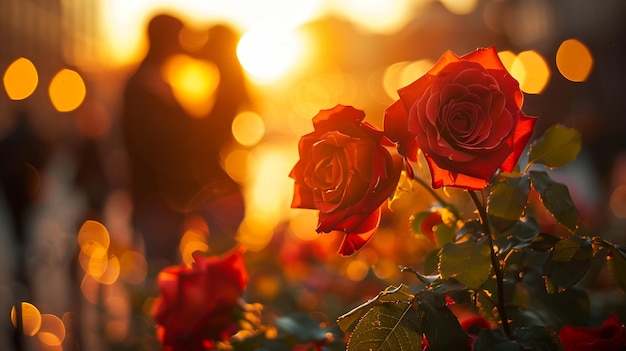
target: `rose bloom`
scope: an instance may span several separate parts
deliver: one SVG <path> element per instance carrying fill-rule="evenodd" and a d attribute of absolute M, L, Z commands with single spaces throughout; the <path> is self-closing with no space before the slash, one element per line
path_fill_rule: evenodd
<path fill-rule="evenodd" d="M 525 116 L 521 111 L 523 96 L 518 83 L 507 71 L 500 60 L 495 49 L 491 47 L 486 49 L 480 49 L 460 57 L 449 51 L 444 54 L 429 72 L 414 82 L 398 91 L 400 99 L 385 110 L 384 130 L 387 136 L 398 144 L 399 153 L 413 162 L 417 162 L 418 148 L 422 150 L 430 170 L 433 188 L 450 186 L 473 190 L 481 190 L 498 169 L 509 172 L 513 170 L 531 135 L 536 118 Z"/>
<path fill-rule="evenodd" d="M 562 343 L 564 351 L 593 351 L 597 350 L 608 351 L 619 351 L 626 350 L 626 336 L 624 327 L 615 315 L 611 315 L 604 321 L 603 326 L 594 328 L 577 327 L 567 325 L 562 327 L 559 331 L 558 336 Z"/>
<path fill-rule="evenodd" d="M 292 208 L 319 209 L 318 233 L 336 231 L 340 231 L 346 234 L 339 250 L 341 255 L 350 255 L 364 245 L 373 235 L 379 224 L 381 213 L 380 206 L 394 193 L 403 166 L 401 157 L 393 157 L 384 144 L 393 145 L 382 132 L 369 124 L 362 122 L 365 116 L 364 112 L 348 106 L 339 105 L 331 109 L 320 111 L 313 119 L 314 131 L 302 137 L 299 142 L 299 159 L 289 175 L 295 180 Z"/>
<path fill-rule="evenodd" d="M 156 301 L 153 312 L 153 316 L 157 324 L 157 334 L 165 351 L 209 350 L 216 340 L 222 340 L 237 331 L 234 312 L 247 281 L 247 273 L 244 262 L 242 249 L 236 249 L 221 258 L 216 256 L 206 257 L 198 254 L 194 254 L 195 261 L 191 267 L 183 265 L 166 267 L 159 274 L 157 280 L 161 295 Z"/>

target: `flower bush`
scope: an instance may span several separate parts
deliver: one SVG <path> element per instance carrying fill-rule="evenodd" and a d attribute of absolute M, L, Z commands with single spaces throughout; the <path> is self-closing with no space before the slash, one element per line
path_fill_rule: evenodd
<path fill-rule="evenodd" d="M 292 207 L 319 210 L 318 233 L 340 233 L 345 236 L 337 251 L 344 256 L 353 254 L 369 242 L 381 223 L 381 212 L 421 187 L 434 205 L 407 218 L 407 230 L 429 239 L 433 249 L 426 259 L 415 257 L 415 266 L 399 267 L 413 283 L 392 285 L 337 319 L 337 328 L 321 325 L 307 315 L 288 316 L 270 320 L 242 315 L 231 319 L 248 327 L 229 338 L 222 338 L 222 347 L 241 350 L 271 349 L 276 350 L 573 350 L 626 349 L 624 327 L 615 316 L 609 317 L 601 328 L 589 328 L 590 301 L 586 291 L 577 285 L 595 264 L 605 263 L 617 287 L 626 291 L 626 249 L 595 235 L 583 224 L 567 186 L 551 178 L 551 171 L 575 160 L 582 146 L 578 131 L 558 124 L 547 129 L 543 135 L 531 140 L 536 119 L 522 113 L 523 96 L 515 79 L 507 72 L 493 47 L 458 56 L 447 51 L 429 72 L 398 91 L 399 99 L 385 110 L 383 131 L 363 121 L 365 113 L 347 105 L 320 111 L 313 119 L 314 131 L 300 138 L 299 158 L 290 175 L 295 181 Z M 557 234 L 545 231 L 539 219 L 546 211 L 563 230 Z M 206 338 L 215 337 L 226 329 L 211 331 L 190 326 L 194 332 L 204 330 Z M 171 305 L 175 295 L 162 286 L 163 295 Z M 166 319 L 157 313 L 157 323 L 167 327 Z M 459 206 L 461 196 L 472 206 Z"/>
<path fill-rule="evenodd" d="M 436 265 L 421 273 L 411 267 L 402 267 L 403 271 L 413 274 L 421 283 L 416 289 L 404 284 L 389 287 L 362 305 L 339 317 L 338 324 L 348 336 L 347 350 L 374 349 L 378 350 L 423 349 L 434 350 L 559 349 L 564 345 L 556 331 L 576 320 L 561 317 L 559 308 L 579 309 L 581 313 L 589 308 L 585 292 L 575 286 L 590 268 L 592 261 L 605 258 L 615 281 L 623 290 L 626 286 L 626 250 L 595 236 L 585 229 L 567 187 L 551 178 L 548 171 L 568 164 L 575 159 L 581 147 L 581 138 L 577 131 L 557 124 L 529 144 L 536 118 L 527 116 L 522 111 L 523 96 L 516 80 L 506 71 L 494 47 L 477 50 L 461 57 L 447 51 L 425 75 L 398 91 L 399 99 L 385 110 L 384 134 L 397 145 L 398 154 L 406 159 L 404 172 L 409 182 L 424 186 L 437 203 L 430 210 L 416 213 L 409 220 L 409 228 L 417 234 L 423 234 L 435 243 Z M 434 189 L 445 187 L 459 188 L 467 193 L 476 210 L 472 213 L 463 213 Z M 534 213 L 547 210 L 568 232 L 564 237 L 542 231 Z M 477 320 L 489 321 L 470 331 L 453 311 L 459 306 L 473 310 Z M 422 156 L 430 172 L 431 187 L 418 175 Z M 316 163 L 322 174 L 338 172 L 333 163 Z M 394 201 L 408 191 L 400 184 L 390 200 Z M 526 165 L 518 164 L 524 150 L 529 150 Z M 531 201 L 535 193 L 541 200 L 540 205 Z M 352 203 L 368 201 L 369 194 Z M 369 179 L 378 179 L 373 173 Z"/>

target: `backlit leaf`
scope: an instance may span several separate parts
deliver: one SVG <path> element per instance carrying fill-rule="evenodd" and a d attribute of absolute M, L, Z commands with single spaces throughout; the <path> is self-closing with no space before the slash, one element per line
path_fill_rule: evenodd
<path fill-rule="evenodd" d="M 546 233 L 539 233 L 536 237 L 532 239 L 531 243 L 530 248 L 536 251 L 542 252 L 546 252 L 550 250 L 559 242 L 560 238 L 554 235 Z"/>
<path fill-rule="evenodd" d="M 421 350 L 422 335 L 421 320 L 420 315 L 411 303 L 403 302 L 377 304 L 369 310 L 359 322 L 351 336 L 347 346 L 347 351 L 376 350 Z"/>
<path fill-rule="evenodd" d="M 513 178 L 504 178 L 499 182 L 495 186 L 488 198 L 487 212 L 492 216 L 511 221 L 517 221 L 523 214 L 527 203 L 530 190 L 530 182 L 528 176 Z"/>
<path fill-rule="evenodd" d="M 494 243 L 497 248 L 499 253 L 504 253 L 513 248 L 518 249 L 524 248 L 532 245 L 533 240 L 539 235 L 539 225 L 535 218 L 530 216 L 526 216 L 518 221 L 508 230 L 497 237 Z"/>
<path fill-rule="evenodd" d="M 474 289 L 478 289 L 483 282 L 487 280 L 491 272 L 491 264 L 490 249 L 487 238 L 488 237 L 484 236 L 478 240 L 469 240 L 459 243 L 448 243 L 441 249 L 439 268 L 442 279 L 454 278 L 468 287 Z"/>
<path fill-rule="evenodd" d="M 567 288 L 577 283 L 584 275 L 591 265 L 593 257 L 593 250 L 590 239 L 575 236 L 571 236 L 557 242 L 545 263 L 543 267 L 544 274 L 555 288 Z"/>
<path fill-rule="evenodd" d="M 579 224 L 579 215 L 577 209 L 570 196 L 568 188 L 563 184 L 553 181 L 546 172 L 540 171 L 530 171 L 530 178 L 534 188 L 540 195 L 542 201 L 546 209 L 554 216 L 557 221 L 572 231 L 575 232 Z"/>
<path fill-rule="evenodd" d="M 338 318 L 337 322 L 342 331 L 348 333 L 353 331 L 356 326 L 366 313 L 377 304 L 382 302 L 397 301 L 407 301 L 413 298 L 413 297 L 408 286 L 402 284 L 397 287 L 389 286 L 375 297 L 346 313 Z"/>
<path fill-rule="evenodd" d="M 534 163 L 543 164 L 551 168 L 562 167 L 575 159 L 580 151 L 581 147 L 581 138 L 580 134 L 577 130 L 557 124 L 546 130 L 542 137 L 534 141 L 530 146 L 529 159 L 529 163 Z"/>

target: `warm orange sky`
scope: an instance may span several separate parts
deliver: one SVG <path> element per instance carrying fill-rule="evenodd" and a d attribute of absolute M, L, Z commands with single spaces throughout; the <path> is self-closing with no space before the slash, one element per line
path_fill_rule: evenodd
<path fill-rule="evenodd" d="M 158 11 L 169 10 L 185 19 L 194 26 L 217 21 L 227 21 L 243 32 L 253 29 L 258 29 L 270 26 L 275 30 L 289 31 L 306 22 L 329 13 L 345 17 L 366 30 L 377 32 L 392 32 L 402 27 L 414 13 L 411 10 L 422 4 L 432 0 L 271 0 L 264 1 L 246 0 L 100 0 L 102 31 L 104 38 L 103 57 L 107 57 L 107 62 L 114 65 L 124 64 L 136 60 L 145 49 L 143 42 L 143 29 L 151 16 Z M 445 0 L 449 3 L 475 3 L 475 0 Z"/>

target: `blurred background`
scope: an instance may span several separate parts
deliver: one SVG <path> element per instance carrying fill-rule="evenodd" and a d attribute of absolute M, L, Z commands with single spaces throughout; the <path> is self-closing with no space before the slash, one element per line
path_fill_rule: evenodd
<path fill-rule="evenodd" d="M 251 279 L 245 299 L 266 304 L 266 311 L 277 314 L 304 311 L 327 323 L 390 284 L 411 281 L 410 275 L 400 275 L 398 265 L 423 266 L 433 246 L 427 239 L 414 237 L 407 229 L 408 214 L 431 207 L 432 198 L 419 193 L 399 211 L 386 213 L 382 228 L 365 248 L 347 259 L 336 255 L 340 236 L 315 234 L 316 212 L 289 209 L 294 184 L 287 176 L 297 160 L 297 139 L 312 130 L 311 118 L 320 110 L 344 104 L 366 111 L 366 120 L 381 129 L 384 109 L 397 98 L 395 91 L 423 75 L 447 49 L 461 56 L 479 47 L 494 46 L 525 93 L 524 113 L 539 117 L 535 135 L 557 122 L 581 131 L 584 147 L 577 161 L 554 174 L 557 179 L 568 184 L 585 221 L 597 233 L 612 242 L 626 244 L 626 122 L 623 97 L 626 92 L 626 2 L 619 0 L 304 0 L 246 1 L 242 0 L 3 0 L 0 5 L 0 73 L 3 77 L 0 95 L 0 265 L 0 350 L 17 348 L 10 312 L 16 301 L 25 301 L 23 350 L 76 350 L 79 343 L 86 350 L 156 350 L 150 307 L 156 295 L 153 282 L 160 267 L 190 260 L 192 250 L 221 254 L 231 243 L 214 232 L 202 216 L 188 216 L 176 241 L 176 259 L 156 261 L 146 254 L 146 243 L 133 227 L 132 161 L 124 141 L 125 88 L 149 51 L 147 28 L 154 15 L 169 14 L 183 22 L 177 38 L 181 51 L 164 58 L 155 74 L 171 88 L 172 102 L 197 121 L 239 98 L 225 129 L 233 137 L 222 140 L 216 122 L 205 124 L 209 140 L 221 140 L 211 149 L 228 178 L 241 187 L 246 211 L 234 239 L 245 246 Z M 241 85 L 235 86 L 219 61 L 220 54 L 230 49 L 229 64 L 241 67 Z M 216 47 L 214 27 L 232 33 L 231 41 Z M 79 230 L 86 220 L 96 220 L 104 225 Z M 203 148 L 194 148 L 198 161 L 202 163 Z M 148 210 L 146 219 L 161 218 Z M 594 282 L 596 290 L 602 290 L 602 281 Z"/>

